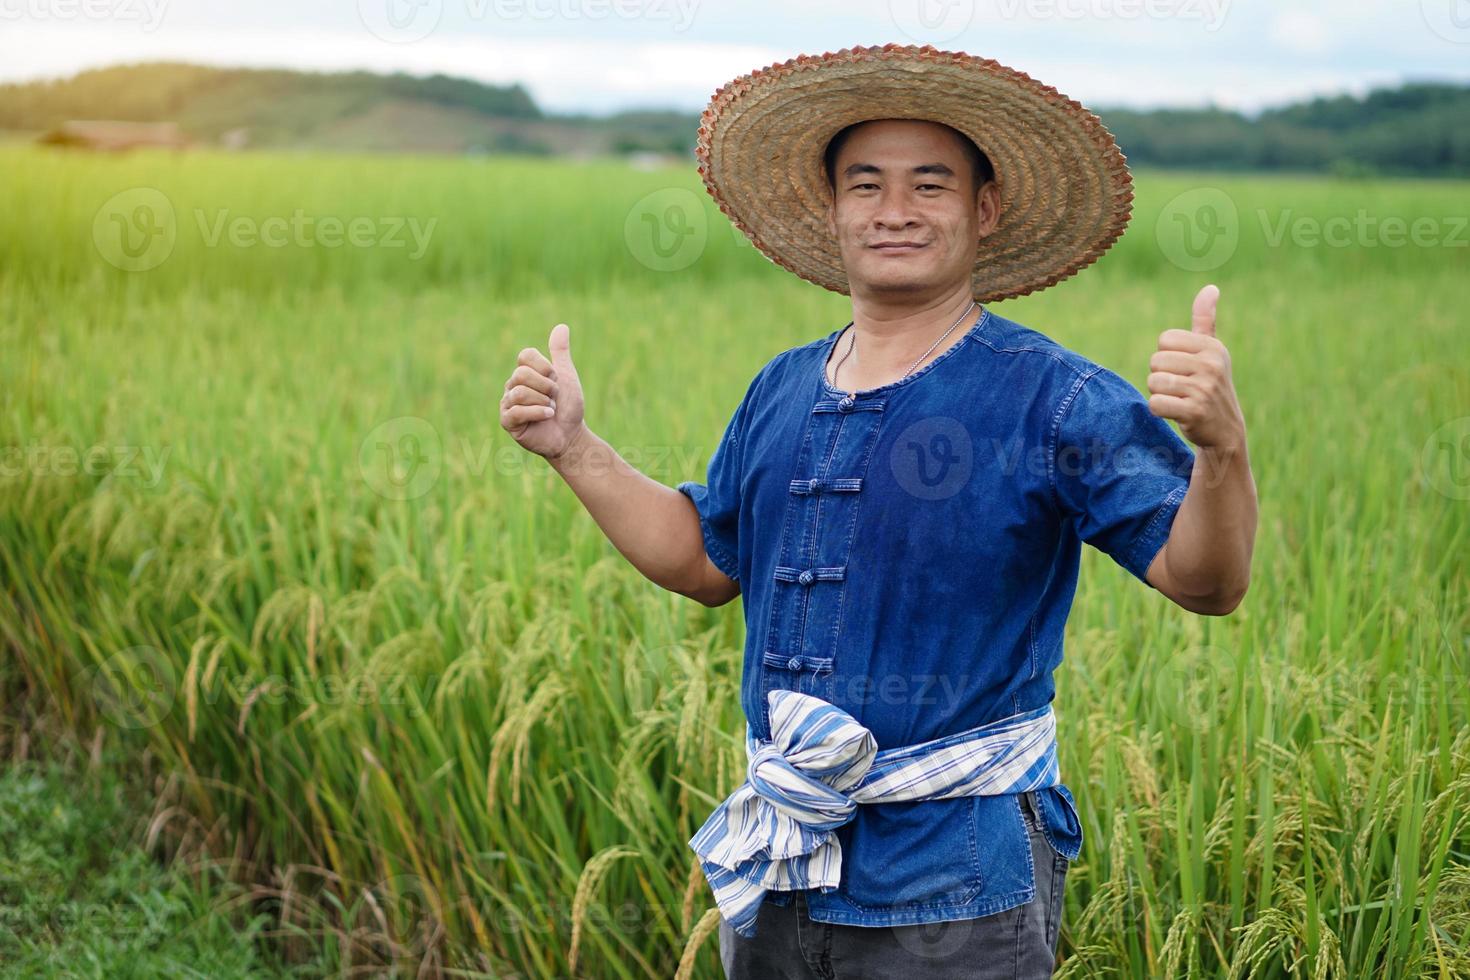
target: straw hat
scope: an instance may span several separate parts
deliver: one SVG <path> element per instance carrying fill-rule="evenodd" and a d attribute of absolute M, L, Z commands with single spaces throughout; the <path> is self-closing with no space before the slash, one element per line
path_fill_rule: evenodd
<path fill-rule="evenodd" d="M 850 294 L 838 246 L 825 227 L 825 208 L 830 192 L 823 168 L 823 152 L 830 138 L 850 123 L 877 118 L 911 118 L 942 122 L 969 136 L 993 163 L 1000 190 L 1000 217 L 994 233 L 978 241 L 973 277 L 975 298 L 983 303 L 1024 295 L 1064 280 L 1097 259 L 1121 235 L 1132 213 L 1132 180 L 1122 151 L 1097 116 L 1051 87 L 993 60 L 933 47 L 891 44 L 853 47 L 819 56 L 802 55 L 740 76 L 717 89 L 700 119 L 696 147 L 700 175 L 719 207 L 765 256 L 802 278 L 841 294 Z"/>

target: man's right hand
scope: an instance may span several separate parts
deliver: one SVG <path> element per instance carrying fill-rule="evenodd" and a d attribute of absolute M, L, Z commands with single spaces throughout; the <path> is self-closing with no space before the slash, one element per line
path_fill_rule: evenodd
<path fill-rule="evenodd" d="M 502 426 L 522 448 L 551 460 L 561 455 L 585 431 L 583 393 L 569 350 L 569 327 L 563 323 L 554 326 L 549 338 L 550 361 L 532 346 L 522 349 L 518 358 L 518 365 L 507 380 L 501 404 L 500 421 Z"/>

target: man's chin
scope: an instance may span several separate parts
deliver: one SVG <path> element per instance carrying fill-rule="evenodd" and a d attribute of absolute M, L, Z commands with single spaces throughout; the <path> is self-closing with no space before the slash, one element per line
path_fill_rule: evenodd
<path fill-rule="evenodd" d="M 926 269 L 874 269 L 870 267 L 860 270 L 857 278 L 868 292 L 908 292 L 934 289 L 937 284 L 936 278 Z"/>

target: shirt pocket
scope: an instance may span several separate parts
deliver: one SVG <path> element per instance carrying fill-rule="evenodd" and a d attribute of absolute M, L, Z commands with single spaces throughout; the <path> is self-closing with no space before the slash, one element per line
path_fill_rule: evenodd
<path fill-rule="evenodd" d="M 984 884 L 979 853 L 975 799 L 969 796 L 944 799 L 865 804 L 859 808 L 862 822 L 861 839 L 844 841 L 842 894 L 854 907 L 865 910 L 916 909 L 967 904 L 978 896 Z"/>
<path fill-rule="evenodd" d="M 1036 790 L 1036 796 L 1042 811 L 1044 835 L 1055 850 L 1070 861 L 1077 860 L 1083 841 L 1082 830 L 1074 801 L 1069 791 L 1064 785 L 1059 784 L 1053 787 L 1044 787 Z"/>

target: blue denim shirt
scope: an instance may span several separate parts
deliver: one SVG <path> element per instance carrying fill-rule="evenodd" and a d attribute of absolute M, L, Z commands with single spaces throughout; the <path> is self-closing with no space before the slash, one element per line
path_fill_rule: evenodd
<path fill-rule="evenodd" d="M 677 484 L 697 508 L 710 561 L 741 585 L 746 631 L 740 703 L 756 737 L 770 737 L 766 692 L 780 688 L 810 693 L 841 707 L 871 730 L 881 750 L 939 738 L 1053 701 L 1053 672 L 1063 660 L 1063 627 L 1074 596 L 1083 540 L 1106 553 L 1140 580 L 1169 533 L 1189 483 L 1195 453 L 1129 381 L 1046 336 L 986 309 L 961 340 L 905 379 L 849 395 L 827 383 L 826 361 L 842 330 L 774 356 L 754 377 L 709 461 L 707 481 Z M 844 857 L 839 889 L 806 892 L 814 920 L 876 927 L 970 918 L 1029 902 L 1036 892 L 1020 794 L 863 805 L 837 833 Z M 1067 786 L 1035 790 L 1048 842 L 1070 860 L 1080 853 L 1083 831 Z M 770 892 L 765 900 L 787 905 L 793 893 Z"/>

